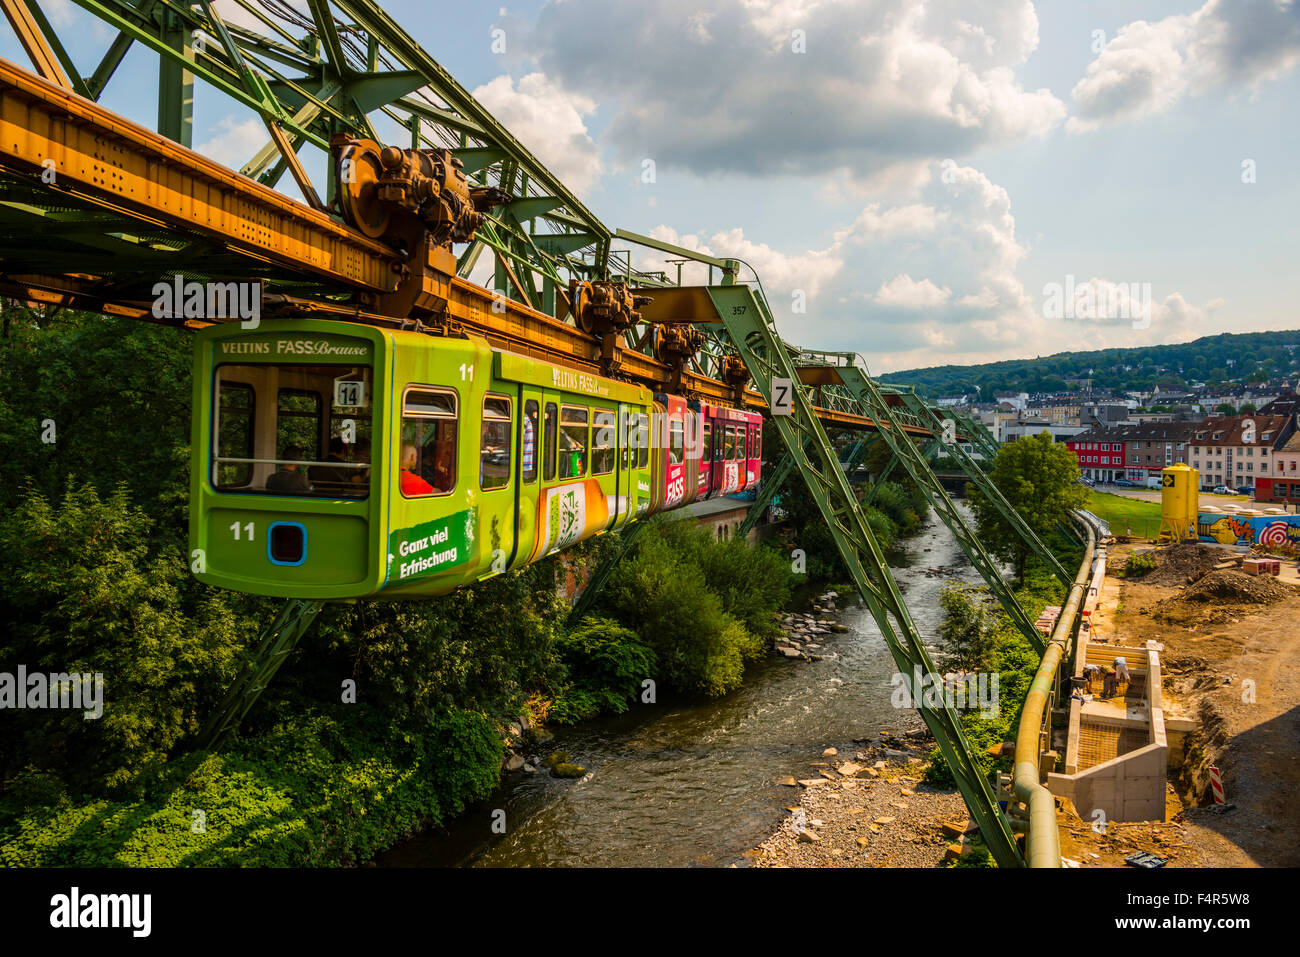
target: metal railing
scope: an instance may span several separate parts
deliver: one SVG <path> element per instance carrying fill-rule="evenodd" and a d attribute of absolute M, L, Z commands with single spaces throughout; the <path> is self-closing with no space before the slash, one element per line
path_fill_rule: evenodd
<path fill-rule="evenodd" d="M 1060 868 L 1061 858 L 1054 797 L 1041 782 L 1040 762 L 1043 751 L 1043 736 L 1051 734 L 1050 717 L 1056 674 L 1062 658 L 1078 627 L 1083 602 L 1088 590 L 1101 524 L 1091 513 L 1076 511 L 1071 515 L 1087 536 L 1084 557 L 1056 623 L 1040 664 L 1027 694 L 1018 727 L 1014 760 L 1013 791 L 1017 799 L 1028 807 L 1028 829 L 1025 845 L 1025 859 L 1029 867 Z"/>

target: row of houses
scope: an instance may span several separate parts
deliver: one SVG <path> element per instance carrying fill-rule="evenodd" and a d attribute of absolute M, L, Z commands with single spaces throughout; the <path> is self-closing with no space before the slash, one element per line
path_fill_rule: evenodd
<path fill-rule="evenodd" d="M 1202 488 L 1255 486 L 1257 478 L 1300 480 L 1300 438 L 1296 413 L 1210 416 L 1196 422 L 1167 422 L 1097 427 L 1063 439 L 1075 454 L 1084 478 L 1099 482 L 1112 482 L 1121 479 L 1142 483 L 1149 477 L 1158 476 L 1163 468 L 1181 462 L 1199 470 Z"/>

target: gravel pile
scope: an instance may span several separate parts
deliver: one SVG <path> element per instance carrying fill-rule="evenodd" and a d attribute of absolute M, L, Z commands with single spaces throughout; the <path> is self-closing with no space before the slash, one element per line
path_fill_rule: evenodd
<path fill-rule="evenodd" d="M 885 733 L 861 750 L 854 750 L 848 760 L 832 747 L 823 753 L 824 761 L 812 763 L 816 774 L 798 781 L 792 776 L 778 782 L 799 789 L 798 804 L 792 800 L 786 817 L 772 836 L 749 855 L 757 867 L 934 867 L 943 862 L 949 844 L 957 842 L 968 825 L 968 814 L 959 792 L 936 788 L 922 783 L 923 761 L 934 743 L 925 731 L 915 731 L 898 736 Z"/>
<path fill-rule="evenodd" d="M 1186 624 L 1204 620 L 1214 622 L 1233 620 L 1237 615 L 1248 614 L 1255 609 L 1282 601 L 1295 594 L 1291 588 L 1266 575 L 1251 576 L 1239 571 L 1225 569 L 1208 574 L 1181 593 L 1158 603 L 1154 608 L 1153 615 L 1156 619 L 1173 623 Z"/>

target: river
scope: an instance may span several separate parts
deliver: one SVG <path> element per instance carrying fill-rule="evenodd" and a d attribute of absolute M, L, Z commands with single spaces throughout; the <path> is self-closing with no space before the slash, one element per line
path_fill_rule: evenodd
<path fill-rule="evenodd" d="M 378 866 L 722 866 L 746 863 L 743 853 L 765 840 L 796 795 L 774 781 L 785 775 L 805 776 L 825 747 L 852 748 L 851 740 L 872 732 L 923 726 L 914 710 L 898 711 L 889 704 L 894 663 L 875 623 L 858 598 L 846 604 L 839 619 L 850 631 L 829 636 L 820 662 L 765 661 L 747 670 L 744 687 L 718 701 L 683 700 L 634 705 L 628 714 L 556 731 L 553 747 L 567 751 L 572 761 L 592 772 L 587 780 L 561 780 L 544 772 L 512 775 L 491 798 L 470 808 L 449 825 L 406 842 L 378 858 Z M 903 543 L 893 569 L 920 632 L 931 641 L 940 622 L 939 592 L 947 580 L 980 581 L 951 535 L 933 514 L 921 532 Z"/>

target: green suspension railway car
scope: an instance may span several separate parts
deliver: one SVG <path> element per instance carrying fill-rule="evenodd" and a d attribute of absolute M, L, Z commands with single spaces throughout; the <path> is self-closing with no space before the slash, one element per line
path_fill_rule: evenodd
<path fill-rule="evenodd" d="M 495 349 L 480 337 L 450 338 L 325 320 L 273 320 L 246 331 L 234 323 L 208 327 L 196 336 L 190 536 L 195 575 L 208 584 L 261 595 L 325 599 L 430 597 L 540 559 L 587 537 L 616 529 L 651 512 L 750 487 L 758 481 L 758 414 L 712 407 Z M 716 457 L 710 442 L 692 455 L 688 441 L 691 431 L 719 435 Z M 663 424 L 664 442 L 652 440 L 652 417 Z"/>

